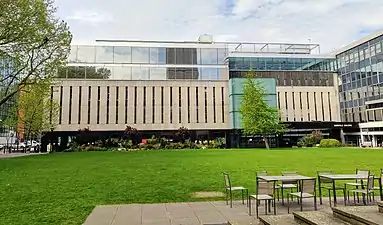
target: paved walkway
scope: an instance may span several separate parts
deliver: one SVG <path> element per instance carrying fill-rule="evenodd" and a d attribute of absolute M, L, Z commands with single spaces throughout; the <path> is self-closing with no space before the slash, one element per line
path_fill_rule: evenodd
<path fill-rule="evenodd" d="M 195 202 L 193 203 L 176 203 L 154 204 L 137 204 L 121 205 L 97 206 L 85 221 L 84 225 L 191 225 L 214 224 L 227 224 L 228 221 L 233 221 L 239 224 L 258 224 L 258 220 L 255 219 L 255 216 L 249 216 L 247 207 L 239 202 L 235 202 L 232 209 L 223 202 Z M 313 200 L 308 199 L 304 201 L 304 210 L 314 211 L 313 204 Z M 277 215 L 287 214 L 287 207 L 277 202 Z M 318 200 L 318 209 L 330 212 L 331 210 L 326 199 L 323 205 L 319 205 L 319 198 Z M 298 211 L 300 206 L 296 202 L 292 204 L 292 211 Z M 265 213 L 263 203 L 259 208 L 261 216 Z M 255 207 L 253 212 L 255 213 Z"/>
<path fill-rule="evenodd" d="M 3 158 L 21 157 L 26 156 L 37 155 L 48 154 L 46 153 L 6 153 L 4 154 L 2 150 L 0 153 L 0 159 Z"/>

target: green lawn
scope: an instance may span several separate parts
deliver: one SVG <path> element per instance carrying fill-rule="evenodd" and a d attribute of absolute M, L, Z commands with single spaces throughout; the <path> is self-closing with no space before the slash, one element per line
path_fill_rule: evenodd
<path fill-rule="evenodd" d="M 233 185 L 242 185 L 254 190 L 254 170 L 266 170 L 273 174 L 280 174 L 282 170 L 298 171 L 302 174 L 314 176 L 317 170 L 326 170 L 330 169 L 340 173 L 354 173 L 356 168 L 369 168 L 374 173 L 378 174 L 379 169 L 383 166 L 383 151 L 358 149 L 304 149 L 266 150 L 208 150 L 186 151 L 106 152 L 68 153 L 35 156 L 0 160 L 0 224 L 31 225 L 56 224 L 81 224 L 96 205 L 106 204 L 167 202 L 196 201 L 190 194 L 197 191 L 223 191 L 223 182 L 222 171 L 230 172 Z"/>

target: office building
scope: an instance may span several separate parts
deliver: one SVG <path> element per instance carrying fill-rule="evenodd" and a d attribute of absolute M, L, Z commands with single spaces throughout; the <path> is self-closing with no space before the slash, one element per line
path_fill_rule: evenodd
<path fill-rule="evenodd" d="M 314 129 L 322 130 L 326 137 L 332 137 L 342 140 L 346 127 L 341 120 L 339 98 L 339 84 L 335 56 L 319 54 L 319 45 L 309 44 L 286 44 L 214 42 L 212 36 L 204 35 L 198 41 L 178 42 L 101 40 L 89 45 L 73 45 L 67 67 L 58 72 L 59 79 L 52 88 L 52 95 L 60 104 L 59 124 L 54 133 L 66 143 L 67 137 L 75 135 L 78 130 L 86 127 L 102 136 L 123 132 L 126 126 L 136 127 L 145 138 L 153 135 L 172 136 L 179 127 L 187 127 L 192 133 L 193 138 L 204 140 L 225 137 L 229 147 L 258 146 L 257 137 L 243 137 L 241 133 L 240 116 L 238 111 L 244 74 L 251 70 L 255 72 L 260 78 L 269 92 L 267 99 L 271 105 L 280 108 L 282 122 L 289 124 L 289 131 L 282 137 L 275 137 L 271 144 L 275 146 L 282 144 L 293 145 L 305 134 Z"/>
<path fill-rule="evenodd" d="M 383 35 L 383 31 L 378 31 L 335 52 L 340 83 L 339 88 L 339 92 L 341 112 L 341 120 L 344 122 L 351 122 L 358 123 L 360 130 L 353 132 L 345 133 L 345 137 L 347 142 L 358 144 L 362 144 L 369 141 L 374 146 L 381 146 L 383 139 L 383 123 L 382 119 L 383 99 L 383 53 L 382 49 Z"/>

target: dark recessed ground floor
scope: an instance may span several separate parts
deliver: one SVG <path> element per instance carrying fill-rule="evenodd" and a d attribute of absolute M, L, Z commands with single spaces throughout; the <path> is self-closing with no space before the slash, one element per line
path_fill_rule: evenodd
<path fill-rule="evenodd" d="M 325 138 L 333 138 L 338 140 L 344 142 L 344 133 L 359 132 L 358 123 L 319 122 L 288 122 L 288 130 L 282 135 L 269 135 L 270 147 L 289 147 L 296 146 L 298 142 L 304 135 L 309 134 L 314 130 L 320 130 Z M 247 136 L 243 134 L 241 130 L 189 130 L 190 134 L 190 139 L 194 141 L 206 141 L 215 140 L 218 138 L 224 138 L 226 144 L 226 148 L 250 148 L 265 147 L 262 136 Z M 48 133 L 43 137 L 42 142 L 43 150 L 45 150 L 47 145 L 52 142 L 55 146 L 56 150 L 61 151 L 67 149 L 71 141 L 79 132 L 64 132 L 56 132 Z M 148 139 L 154 137 L 162 137 L 172 141 L 172 140 L 176 140 L 176 135 L 177 130 L 168 130 L 164 131 L 160 130 L 144 130 L 139 132 L 139 139 Z M 124 131 L 91 131 L 90 133 L 95 139 L 100 140 L 110 138 L 119 138 L 124 135 Z"/>

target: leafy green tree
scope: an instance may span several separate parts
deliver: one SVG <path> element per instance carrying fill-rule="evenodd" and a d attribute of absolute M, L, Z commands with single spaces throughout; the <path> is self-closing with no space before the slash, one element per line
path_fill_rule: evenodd
<path fill-rule="evenodd" d="M 40 79 L 56 75 L 59 67 L 65 65 L 70 49 L 70 44 L 72 37 L 67 24 L 56 17 L 56 10 L 53 0 L 0 0 L 0 7 L 1 11 L 0 16 L 0 106 L 19 93 L 24 86 L 38 83 Z"/>
<path fill-rule="evenodd" d="M 254 73 L 250 72 L 248 75 L 244 84 L 244 90 L 243 99 L 240 107 L 240 111 L 242 120 L 243 132 L 247 135 L 261 135 L 265 143 L 267 150 L 269 147 L 268 136 L 274 134 L 279 134 L 283 133 L 285 129 L 284 125 L 280 123 L 280 115 L 279 111 L 275 108 L 270 106 L 265 99 L 265 96 L 268 94 L 261 82 L 257 81 Z"/>
<path fill-rule="evenodd" d="M 52 79 L 45 78 L 40 80 L 32 85 L 25 85 L 19 95 L 16 103 L 5 122 L 9 126 L 15 129 L 22 128 L 21 132 L 23 132 L 26 140 L 29 140 L 33 138 L 40 138 L 43 133 L 55 128 L 58 124 L 60 107 L 57 101 L 51 97 L 51 89 Z"/>

